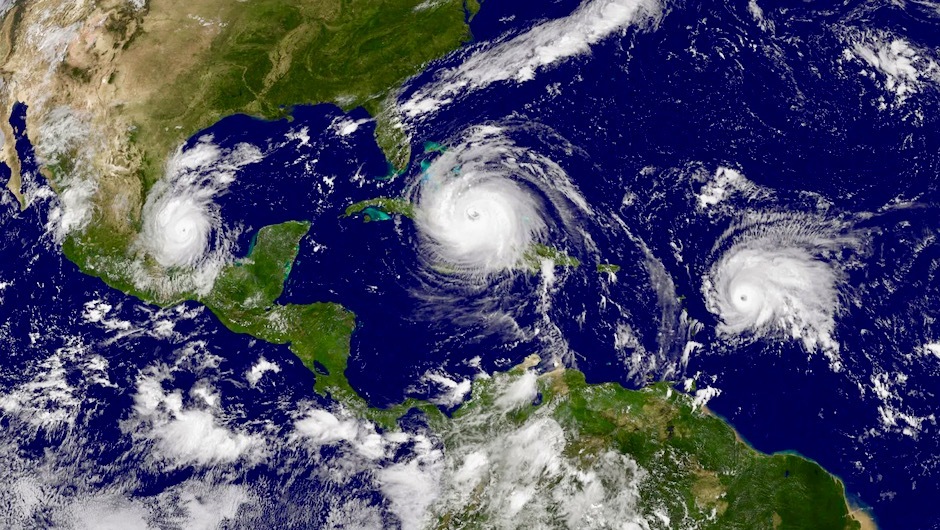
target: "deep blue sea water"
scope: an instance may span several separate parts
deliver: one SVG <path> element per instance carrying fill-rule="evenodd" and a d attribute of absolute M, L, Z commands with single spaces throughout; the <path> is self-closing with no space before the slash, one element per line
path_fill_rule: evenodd
<path fill-rule="evenodd" d="M 722 391 L 707 404 L 761 452 L 793 451 L 816 461 L 845 482 L 848 493 L 886 528 L 940 528 L 940 512 L 931 503 L 940 493 L 940 444 L 937 427 L 940 358 L 924 346 L 940 340 L 938 176 L 940 172 L 939 81 L 925 81 L 901 104 L 871 67 L 843 56 L 860 37 L 900 38 L 934 52 L 940 44 L 936 7 L 855 2 L 761 2 L 764 28 L 743 2 L 671 3 L 655 28 L 628 30 L 598 43 L 587 53 L 550 66 L 525 83 L 497 83 L 462 95 L 456 102 L 412 122 L 413 163 L 403 174 L 390 176 L 369 121 L 350 134 L 337 134 L 338 124 L 369 118 L 360 108 L 347 114 L 332 105 L 296 106 L 289 120 L 267 122 L 244 116 L 230 116 L 190 139 L 190 146 L 206 135 L 223 148 L 244 142 L 259 146 L 265 158 L 241 171 L 217 202 L 226 225 L 241 228 L 234 254 L 243 256 L 258 228 L 289 220 L 311 221 L 280 303 L 338 302 L 357 315 L 348 379 L 373 405 L 386 407 L 408 396 L 433 397 L 437 390 L 421 378 L 430 371 L 457 379 L 508 367 L 546 348 L 544 334 L 519 337 L 483 318 L 462 318 L 482 306 L 511 314 L 520 328 L 535 329 L 547 317 L 573 354 L 567 359 L 593 382 L 616 381 L 633 388 L 659 378 Z M 40 197 L 21 213 L 5 193 L 0 271 L 5 356 L 0 381 L 6 394 L 36 378 L 51 353 L 67 347 L 85 348 L 106 359 L 107 386 L 90 381 L 86 361 L 62 357 L 73 401 L 38 402 L 48 410 L 74 411 L 71 427 L 35 427 L 8 407 L 0 417 L 4 430 L 23 429 L 5 442 L 18 456 L 8 462 L 39 462 L 48 448 L 70 447 L 58 460 L 71 468 L 61 489 L 132 485 L 133 495 L 156 503 L 160 494 L 188 482 L 248 484 L 263 501 L 244 514 L 242 527 L 260 521 L 321 525 L 334 498 L 351 496 L 384 507 L 368 477 L 354 478 L 340 487 L 317 474 L 307 448 L 286 442 L 268 463 L 234 468 L 189 466 L 168 470 L 150 462 L 144 445 L 118 423 L 131 418 L 142 371 L 157 365 L 173 367 L 161 384 L 167 392 L 178 388 L 188 404 L 201 380 L 211 380 L 221 397 L 225 421 L 248 431 L 289 435 L 293 402 L 327 403 L 312 392 L 313 377 L 287 349 L 231 333 L 194 303 L 163 310 L 136 301 L 79 272 L 61 254 L 44 227 L 57 200 L 47 195 L 23 130 L 25 106 L 12 111 L 29 196 Z M 421 174 L 420 163 L 440 156 L 421 147 L 427 141 L 455 148 L 467 130 L 484 123 L 508 127 L 515 144 L 558 162 L 596 213 L 580 222 L 598 248 L 564 247 L 585 264 L 559 282 L 549 310 L 537 307 L 538 275 L 517 274 L 489 293 L 465 293 L 452 286 L 437 299 L 422 275 L 420 235 L 408 219 L 364 223 L 360 217 L 341 217 L 348 204 L 371 197 L 402 195 Z M 845 264 L 835 331 L 842 368 L 836 371 L 823 353 L 786 338 L 734 341 L 717 333 L 719 320 L 707 307 L 702 283 L 728 245 L 722 238 L 749 212 L 835 221 L 860 244 L 831 259 Z M 579 2 L 530 3 L 489 0 L 471 24 L 478 43 L 522 32 L 541 19 L 568 16 Z M 767 193 L 726 198 L 720 215 L 696 210 L 696 195 L 718 167 L 734 168 Z M 404 101 L 474 52 L 473 47 L 432 64 L 405 85 L 399 99 Z M 110 330 L 80 317 L 94 299 L 113 307 L 107 317 L 133 323 L 133 331 Z M 253 388 L 242 377 L 262 357 L 282 368 Z M 196 340 L 219 361 L 196 361 L 178 353 Z M 598 258 L 621 266 L 615 282 L 591 269 Z M 31 516 L 36 527 L 58 523 L 52 506 Z M 617 347 L 613 336 L 626 325 L 637 342 Z M 159 334 L 152 323 L 172 319 L 174 333 Z M 689 339 L 702 345 L 681 358 Z M 305 129 L 309 142 L 289 135 Z"/>

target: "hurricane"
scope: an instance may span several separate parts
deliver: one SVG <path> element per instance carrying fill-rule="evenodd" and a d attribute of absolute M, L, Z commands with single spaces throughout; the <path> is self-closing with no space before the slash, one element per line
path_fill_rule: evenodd
<path fill-rule="evenodd" d="M 152 247 L 154 257 L 163 267 L 190 266 L 196 263 L 207 251 L 211 234 L 218 223 L 214 212 L 210 211 L 206 203 L 196 198 L 171 196 L 156 207 L 146 226 L 149 242 Z"/>
<path fill-rule="evenodd" d="M 758 215 L 731 229 L 719 240 L 718 248 L 724 250 L 713 264 L 703 284 L 707 308 L 720 319 L 716 330 L 723 336 L 782 337 L 801 341 L 807 351 L 822 351 L 834 358 L 838 353 L 839 345 L 836 339 L 836 318 L 842 309 L 840 292 L 844 279 L 844 269 L 840 259 L 843 254 L 856 250 L 860 246 L 859 238 L 835 224 L 804 218 Z"/>
<path fill-rule="evenodd" d="M 137 243 L 139 249 L 159 265 L 164 271 L 155 271 L 139 263 L 136 275 L 137 285 L 146 288 L 156 287 L 163 292 L 191 288 L 204 292 L 210 289 L 215 276 L 228 257 L 234 229 L 225 227 L 214 198 L 225 191 L 241 167 L 259 161 L 262 155 L 258 149 L 248 144 L 240 144 L 230 149 L 223 149 L 213 143 L 211 138 L 203 138 L 189 149 L 180 149 L 168 163 L 165 178 L 157 182 L 149 193 L 142 212 L 142 228 Z M 170 270 L 189 272 L 188 277 L 177 277 L 168 284 L 165 272 Z"/>
<path fill-rule="evenodd" d="M 542 207 L 538 199 L 520 185 L 510 180 L 484 172 L 471 172 L 460 178 L 455 178 L 428 186 L 422 194 L 417 220 L 430 245 L 435 256 L 461 270 L 483 273 L 511 268 L 518 264 L 529 247 L 544 236 L 545 228 Z"/>
<path fill-rule="evenodd" d="M 482 278 L 525 267 L 536 246 L 560 244 L 575 237 L 573 230 L 578 210 L 586 214 L 588 207 L 569 181 L 563 169 L 547 157 L 513 144 L 503 127 L 487 126 L 473 129 L 457 146 L 445 152 L 427 166 L 409 192 L 415 207 L 415 220 L 421 239 L 421 249 L 433 267 L 472 277 Z"/>
<path fill-rule="evenodd" d="M 431 322 L 447 321 L 481 337 L 499 337 L 512 347 L 536 348 L 548 366 L 554 363 L 574 365 L 574 354 L 562 329 L 571 317 L 555 305 L 567 300 L 566 289 L 588 285 L 596 276 L 592 267 L 580 264 L 598 261 L 595 238 L 606 238 L 597 216 L 569 177 L 568 168 L 592 167 L 582 151 L 548 127 L 536 123 L 507 120 L 469 128 L 431 151 L 405 189 L 405 196 L 413 207 L 414 231 L 407 242 L 414 250 L 418 266 L 410 271 L 417 280 L 411 292 L 421 303 L 416 317 Z M 556 160 L 568 160 L 564 169 Z"/>
<path fill-rule="evenodd" d="M 470 333 L 499 334 L 509 344 L 538 351 L 546 367 L 571 366 L 592 362 L 590 357 L 602 351 L 618 356 L 628 368 L 630 377 L 639 380 L 650 374 L 673 370 L 682 362 L 687 326 L 678 307 L 673 282 L 646 242 L 614 210 L 586 202 L 582 189 L 573 183 L 594 181 L 595 161 L 581 148 L 544 124 L 507 120 L 473 127 L 430 152 L 404 191 L 413 211 L 415 234 L 406 241 L 415 251 L 418 266 L 408 271 L 418 279 L 411 293 L 423 303 L 417 318 L 455 323 Z"/>

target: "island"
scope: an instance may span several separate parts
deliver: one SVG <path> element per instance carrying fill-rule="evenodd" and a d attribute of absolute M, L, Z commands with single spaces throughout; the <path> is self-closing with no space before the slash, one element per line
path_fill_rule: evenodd
<path fill-rule="evenodd" d="M 342 217 L 361 216 L 365 222 L 391 219 L 391 215 L 400 215 L 410 219 L 414 219 L 415 213 L 413 204 L 406 198 L 377 197 L 352 204 L 347 207 Z"/>

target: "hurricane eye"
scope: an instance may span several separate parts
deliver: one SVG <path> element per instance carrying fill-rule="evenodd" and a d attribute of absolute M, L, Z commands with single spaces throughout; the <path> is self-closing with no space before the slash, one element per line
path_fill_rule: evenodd
<path fill-rule="evenodd" d="M 747 232 L 716 261 L 710 274 L 710 290 L 706 293 L 710 310 L 720 318 L 719 332 L 728 336 L 739 335 L 789 337 L 803 341 L 809 351 L 821 347 L 834 351 L 839 347 L 833 338 L 835 324 L 833 318 L 839 309 L 837 265 L 824 259 L 812 251 L 828 242 L 825 238 L 791 241 L 787 239 L 794 230 L 789 224 L 780 226 L 763 227 L 761 237 L 749 237 Z"/>
<path fill-rule="evenodd" d="M 496 129 L 471 130 L 470 141 L 456 145 L 429 164 L 412 186 L 416 225 L 422 238 L 420 250 L 434 270 L 444 270 L 480 278 L 491 277 L 522 266 L 527 253 L 540 244 L 548 244 L 549 226 L 568 228 L 552 214 L 566 209 L 568 204 L 556 203 L 552 199 L 563 196 L 555 187 L 567 181 L 567 175 L 549 160 L 511 142 Z"/>

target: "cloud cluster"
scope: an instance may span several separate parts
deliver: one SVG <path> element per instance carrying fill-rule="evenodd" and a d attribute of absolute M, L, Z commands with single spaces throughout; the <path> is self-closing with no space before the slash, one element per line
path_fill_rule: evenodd
<path fill-rule="evenodd" d="M 405 115 L 415 117 L 449 103 L 463 93 L 483 88 L 497 82 L 507 81 L 524 82 L 533 79 L 538 71 L 562 60 L 589 52 L 591 47 L 606 38 L 633 25 L 646 23 L 659 17 L 663 6 L 655 0 L 587 0 L 568 16 L 538 24 L 525 32 L 474 53 L 458 67 L 443 73 L 439 81 L 413 95 L 401 108 Z"/>
<path fill-rule="evenodd" d="M 758 216 L 752 223 L 733 228 L 727 232 L 720 243 L 730 243 L 717 258 L 703 284 L 707 306 L 720 320 L 718 332 L 728 336 L 781 336 L 801 340 L 808 351 L 820 350 L 834 354 L 838 353 L 839 345 L 835 337 L 835 318 L 841 309 L 840 292 L 843 275 L 837 256 L 842 249 L 856 248 L 860 242 L 850 235 L 840 234 L 837 228 L 808 218 L 792 217 L 775 218 Z"/>
<path fill-rule="evenodd" d="M 203 137 L 194 145 L 185 149 L 181 148 L 167 163 L 165 178 L 155 184 L 149 193 L 143 209 L 142 220 L 143 226 L 136 245 L 165 270 L 183 271 L 185 275 L 178 285 L 160 287 L 163 291 L 192 288 L 200 292 L 209 291 L 219 269 L 229 260 L 233 229 L 225 226 L 214 201 L 215 197 L 224 192 L 239 170 L 262 159 L 262 154 L 259 149 L 248 144 L 239 144 L 230 149 L 224 149 L 214 144 L 211 137 Z M 137 278 L 138 285 L 145 288 L 160 284 L 161 274 L 139 267 Z"/>
<path fill-rule="evenodd" d="M 571 210 L 577 208 L 588 209 L 587 205 L 571 184 L 567 175 L 556 163 L 541 155 L 514 144 L 500 127 L 485 126 L 472 129 L 458 145 L 442 154 L 422 173 L 410 192 L 415 206 L 415 221 L 421 235 L 426 256 L 432 264 L 469 276 L 486 276 L 518 267 L 526 254 L 535 243 L 546 243 L 549 228 L 553 226 L 567 229 L 572 220 Z"/>

